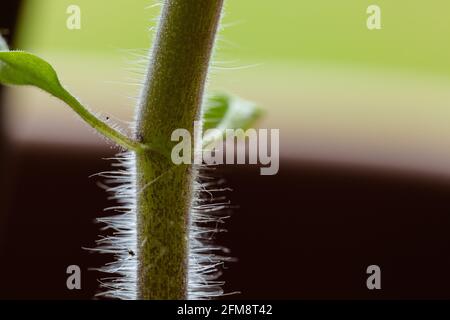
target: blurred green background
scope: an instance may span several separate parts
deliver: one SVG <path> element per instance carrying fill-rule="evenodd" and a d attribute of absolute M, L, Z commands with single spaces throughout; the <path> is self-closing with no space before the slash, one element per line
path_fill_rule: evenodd
<path fill-rule="evenodd" d="M 450 11 L 450 2 L 442 0 L 379 1 L 352 0 L 332 1 L 318 0 L 310 1 L 226 0 L 226 8 L 209 84 L 210 90 L 225 90 L 258 102 L 267 110 L 267 116 L 260 126 L 281 129 L 282 155 L 286 157 L 316 158 L 348 162 L 362 162 L 450 173 L 450 125 L 450 43 L 448 39 L 450 24 L 447 16 Z M 155 1 L 135 0 L 25 0 L 17 47 L 42 55 L 55 66 L 65 84 L 94 110 L 107 113 L 121 124 L 131 121 L 141 78 L 129 70 L 144 72 L 146 63 L 139 64 L 150 46 L 160 7 Z M 64 143 L 98 143 L 99 139 L 75 120 L 73 115 L 56 101 L 35 90 L 22 88 L 12 90 L 10 130 L 19 141 L 46 140 Z M 366 9 L 371 3 L 381 7 L 382 30 L 368 30 Z M 67 7 L 73 3 L 81 7 L 81 30 L 66 29 Z"/>
<path fill-rule="evenodd" d="M 356 63 L 380 66 L 411 68 L 448 75 L 450 71 L 450 51 L 448 14 L 450 10 L 450 2 L 443 0 L 378 1 L 354 0 L 331 1 L 327 0 L 302 1 L 296 0 L 270 1 L 263 0 L 227 0 L 222 39 L 220 55 L 254 61 L 274 60 L 287 62 L 312 61 L 328 61 L 338 63 Z M 99 0 L 27 0 L 27 7 L 23 15 L 24 23 L 21 30 L 20 45 L 27 48 L 45 48 L 49 50 L 90 51 L 107 54 L 116 48 L 148 48 L 150 35 L 146 30 L 155 24 L 152 20 L 159 10 L 158 6 L 151 8 L 153 1 Z M 365 8 L 374 3 L 381 7 L 383 29 L 379 31 L 367 31 Z M 70 4 L 79 5 L 82 11 L 82 30 L 72 31 L 64 27 L 67 17 L 64 13 Z"/>

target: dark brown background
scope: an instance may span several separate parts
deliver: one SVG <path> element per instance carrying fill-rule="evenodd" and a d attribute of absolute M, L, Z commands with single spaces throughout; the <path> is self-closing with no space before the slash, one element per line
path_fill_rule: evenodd
<path fill-rule="evenodd" d="M 222 170 L 228 186 L 234 189 L 230 194 L 230 201 L 241 206 L 227 223 L 229 232 L 218 235 L 218 241 L 232 249 L 232 255 L 238 258 L 238 262 L 228 264 L 223 277 L 226 291 L 242 291 L 236 298 L 448 298 L 450 279 L 449 236 L 450 184 L 433 177 L 423 177 L 361 167 L 357 169 L 329 164 L 282 161 L 279 175 L 261 177 L 257 167 L 230 166 Z M 8 188 L 11 193 L 11 208 L 7 214 L 7 229 L 0 260 L 0 298 L 91 298 L 97 289 L 97 273 L 86 269 L 111 261 L 111 257 L 87 252 L 80 247 L 92 247 L 100 231 L 93 220 L 103 214 L 102 209 L 111 205 L 102 189 L 97 186 L 95 178 L 87 178 L 90 174 L 109 169 L 110 162 L 100 159 L 111 155 L 110 149 L 60 149 L 49 146 L 29 146 L 14 150 Z M 71 264 L 81 265 L 83 272 L 82 291 L 68 291 L 65 286 L 65 268 Z M 371 264 L 378 264 L 382 270 L 382 291 L 368 291 L 365 285 L 365 268 Z"/>

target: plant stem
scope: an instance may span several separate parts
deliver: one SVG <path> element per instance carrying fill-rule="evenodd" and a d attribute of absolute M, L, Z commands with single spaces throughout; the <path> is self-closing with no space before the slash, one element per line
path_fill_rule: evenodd
<path fill-rule="evenodd" d="M 138 142 L 134 141 L 110 126 L 98 118 L 81 104 L 78 100 L 65 90 L 62 94 L 58 97 L 66 103 L 88 124 L 93 128 L 106 137 L 112 140 L 121 146 L 127 149 L 137 151 L 146 148 L 146 146 L 142 145 Z"/>
<path fill-rule="evenodd" d="M 163 9 L 152 53 L 147 77 L 137 115 L 136 139 L 143 144 L 154 146 L 169 153 L 174 144 L 171 140 L 171 135 L 174 130 L 180 128 L 187 129 L 194 137 L 194 121 L 199 120 L 206 79 L 209 65 L 222 8 L 223 0 L 166 0 Z M 138 298 L 143 299 L 185 299 L 187 295 L 189 215 L 193 192 L 193 183 L 196 173 L 194 167 L 185 165 L 176 166 L 166 157 L 147 149 L 136 153 L 137 181 L 138 247 Z"/>

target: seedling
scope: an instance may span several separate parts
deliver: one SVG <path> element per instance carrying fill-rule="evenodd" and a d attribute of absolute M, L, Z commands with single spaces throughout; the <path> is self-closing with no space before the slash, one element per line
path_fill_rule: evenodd
<path fill-rule="evenodd" d="M 105 294 L 116 298 L 133 299 L 166 299 L 211 298 L 221 294 L 220 283 L 216 279 L 221 257 L 215 255 L 213 247 L 205 239 L 205 234 L 213 232 L 204 225 L 218 218 L 211 213 L 222 208 L 204 202 L 199 196 L 200 190 L 208 187 L 198 185 L 199 165 L 172 164 L 170 153 L 174 145 L 171 135 L 174 130 L 184 128 L 194 135 L 194 122 L 201 120 L 209 128 L 214 127 L 220 129 L 218 139 L 226 129 L 247 129 L 259 117 L 260 111 L 253 103 L 240 104 L 241 100 L 222 95 L 212 96 L 203 102 L 206 79 L 222 9 L 223 0 L 165 0 L 158 29 L 151 52 L 146 78 L 136 110 L 136 121 L 132 127 L 133 135 L 128 136 L 115 126 L 110 125 L 92 113 L 62 85 L 56 72 L 49 63 L 31 53 L 20 51 L 9 51 L 4 40 L 0 39 L 0 83 L 7 85 L 29 85 L 39 88 L 64 102 L 89 125 L 124 150 L 118 157 L 120 164 L 126 168 L 110 175 L 118 184 L 110 189 L 116 196 L 121 214 L 100 220 L 115 230 L 114 237 L 99 240 L 99 250 L 115 254 L 116 263 L 103 267 L 104 272 L 119 273 L 119 277 L 104 283 Z M 203 145 L 196 145 L 192 149 L 201 149 Z"/>

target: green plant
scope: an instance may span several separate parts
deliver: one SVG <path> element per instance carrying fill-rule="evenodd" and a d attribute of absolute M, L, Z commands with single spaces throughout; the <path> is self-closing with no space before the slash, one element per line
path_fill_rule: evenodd
<path fill-rule="evenodd" d="M 119 160 L 128 170 L 105 175 L 115 179 L 118 185 L 110 189 L 122 205 L 117 208 L 122 214 L 101 220 L 117 231 L 115 237 L 103 239 L 98 250 L 116 254 L 116 263 L 102 269 L 106 272 L 121 273 L 120 277 L 105 284 L 106 293 L 117 298 L 162 299 L 207 298 L 221 294 L 220 282 L 215 281 L 216 267 L 220 259 L 202 239 L 202 233 L 211 231 L 201 224 L 216 219 L 207 212 L 215 210 L 213 204 L 208 205 L 200 204 L 199 189 L 196 183 L 198 176 L 198 165 L 174 165 L 169 155 L 174 145 L 171 136 L 174 129 L 185 128 L 194 136 L 194 121 L 202 119 L 206 128 L 219 128 L 218 135 L 208 137 L 202 144 L 207 145 L 223 135 L 225 129 L 247 128 L 259 117 L 260 111 L 255 105 L 223 94 L 212 96 L 203 103 L 204 90 L 209 66 L 224 0 L 165 0 L 140 101 L 137 108 L 133 137 L 127 136 L 109 122 L 94 115 L 78 100 L 62 86 L 55 71 L 49 63 L 30 53 L 19 51 L 9 51 L 4 41 L 0 40 L 0 83 L 10 85 L 29 85 L 37 87 L 60 99 L 73 109 L 86 123 L 127 151 L 119 156 Z"/>

